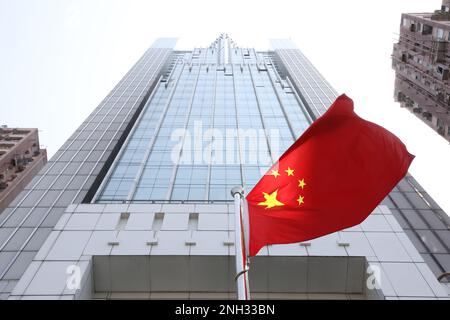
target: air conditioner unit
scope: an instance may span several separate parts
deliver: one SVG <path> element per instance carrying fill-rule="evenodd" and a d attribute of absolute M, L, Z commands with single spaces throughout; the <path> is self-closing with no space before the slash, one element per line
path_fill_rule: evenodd
<path fill-rule="evenodd" d="M 401 61 L 405 63 L 407 62 L 407 54 L 406 53 L 402 53 L 401 56 Z"/>
<path fill-rule="evenodd" d="M 431 121 L 432 117 L 432 114 L 429 112 L 424 112 L 423 111 L 422 116 L 428 120 L 429 121 Z"/>
<path fill-rule="evenodd" d="M 448 67 L 444 65 L 439 64 L 438 66 L 437 64 L 437 68 L 436 70 L 441 80 L 449 80 L 450 76 L 450 71 Z"/>
<path fill-rule="evenodd" d="M 407 99 L 404 98 L 406 98 L 404 94 L 402 92 L 398 92 L 397 97 L 397 102 L 403 102 Z"/>

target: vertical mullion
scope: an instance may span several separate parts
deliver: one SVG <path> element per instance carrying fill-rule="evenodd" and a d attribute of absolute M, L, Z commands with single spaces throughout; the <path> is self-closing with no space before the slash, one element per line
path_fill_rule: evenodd
<path fill-rule="evenodd" d="M 267 145 L 269 154 L 272 160 L 272 163 L 275 163 L 275 160 L 273 156 L 269 140 L 267 129 L 266 130 L 267 127 L 265 123 L 261 108 L 260 101 L 256 88 L 253 75 L 250 64 L 247 65 L 250 75 L 250 77 L 255 96 L 259 112 L 260 118 L 263 128 L 264 133 L 266 140 Z"/>
<path fill-rule="evenodd" d="M 290 120 L 286 111 L 283 103 L 278 91 L 277 90 L 275 83 L 270 73 L 268 65 L 264 62 L 265 68 L 266 66 L 268 76 L 274 92 L 276 96 L 282 112 L 285 118 L 291 133 L 294 142 L 296 140 L 296 136 L 294 131 L 293 126 Z"/>
<path fill-rule="evenodd" d="M 163 111 L 159 120 L 155 128 L 155 131 L 153 136 L 150 140 L 139 168 L 136 174 L 131 188 L 127 197 L 127 201 L 131 201 L 134 197 L 142 177 L 143 172 L 150 156 L 165 118 L 169 108 L 175 92 L 180 78 L 182 74 L 185 67 L 185 63 L 183 62 L 180 72 L 178 76 L 174 82 L 174 86 L 172 88 Z"/>
<path fill-rule="evenodd" d="M 233 83 L 234 101 L 236 124 L 237 141 L 239 153 L 239 163 L 241 178 L 242 187 L 246 186 L 245 185 L 245 181 L 243 171 L 243 167 L 244 163 L 243 158 L 241 146 L 239 124 L 238 108 L 237 103 L 237 94 L 235 78 L 235 73 L 233 63 L 232 66 L 232 71 Z"/>
<path fill-rule="evenodd" d="M 174 164 L 174 166 L 170 181 L 169 186 L 166 197 L 166 200 L 170 200 L 173 190 L 175 182 L 176 176 L 178 170 L 179 164 L 180 159 L 183 152 L 185 139 L 186 139 L 186 131 L 183 137 L 180 151 L 178 156 L 177 163 Z M 184 129 L 187 130 L 190 118 L 192 107 L 197 89 L 198 81 L 200 74 L 201 74 L 202 66 L 200 63 L 198 66 L 199 69 L 194 82 L 192 94 L 189 102 L 188 111 L 186 117 L 186 119 Z"/>
<path fill-rule="evenodd" d="M 215 123 L 214 125 L 214 120 L 216 107 L 216 103 L 217 83 L 217 77 L 218 71 L 214 70 L 215 74 L 214 79 L 214 84 L 213 93 L 214 91 L 213 98 L 213 109 L 211 117 L 211 123 L 210 128 L 214 130 Z M 211 177 L 212 165 L 210 160 L 208 163 L 208 172 L 206 185 L 205 196 L 205 200 L 209 200 L 209 194 L 211 181 Z M 211 151 L 209 159 L 211 159 L 212 152 L 212 148 Z"/>

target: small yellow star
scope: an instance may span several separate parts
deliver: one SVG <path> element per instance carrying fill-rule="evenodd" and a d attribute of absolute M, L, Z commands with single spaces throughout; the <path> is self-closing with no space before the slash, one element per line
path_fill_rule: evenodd
<path fill-rule="evenodd" d="M 303 189 L 304 189 L 304 188 L 306 185 L 305 181 L 304 180 L 304 179 L 300 180 L 299 181 L 299 187 Z"/>
<path fill-rule="evenodd" d="M 287 176 L 294 176 L 294 170 L 289 167 L 288 168 L 288 169 L 284 171 L 289 175 Z"/>
<path fill-rule="evenodd" d="M 271 171 L 271 175 L 273 175 L 276 179 L 279 175 L 280 177 L 280 174 L 278 170 L 273 170 Z"/>
<path fill-rule="evenodd" d="M 299 206 L 304 203 L 304 197 L 303 197 L 300 195 L 298 199 L 297 198 L 297 202 L 299 203 Z"/>
<path fill-rule="evenodd" d="M 281 202 L 277 200 L 277 195 L 278 189 L 271 194 L 270 195 L 264 192 L 263 193 L 265 200 L 265 202 L 261 202 L 257 204 L 260 206 L 266 206 L 265 210 L 266 209 L 270 209 L 274 207 L 280 206 L 284 206 L 284 203 Z"/>

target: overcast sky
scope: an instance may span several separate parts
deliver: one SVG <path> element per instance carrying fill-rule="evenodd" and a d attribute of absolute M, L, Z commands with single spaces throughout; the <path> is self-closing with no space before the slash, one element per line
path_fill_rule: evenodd
<path fill-rule="evenodd" d="M 239 45 L 267 49 L 269 37 L 291 38 L 339 92 L 347 94 L 355 100 L 357 113 L 369 120 L 384 126 L 401 138 L 416 157 L 410 171 L 440 205 L 450 214 L 450 146 L 446 141 L 407 111 L 402 109 L 393 100 L 394 73 L 391 69 L 392 46 L 398 37 L 401 12 L 430 12 L 441 7 L 441 0 L 419 0 L 371 1 L 351 0 L 293 1 L 233 0 L 221 1 L 75 0 L 0 0 L 0 123 L 13 127 L 36 127 L 40 129 L 41 142 L 51 157 L 64 142 L 108 93 L 157 37 L 179 37 L 178 49 L 191 49 L 195 46 L 207 46 L 222 32 L 228 33 Z"/>

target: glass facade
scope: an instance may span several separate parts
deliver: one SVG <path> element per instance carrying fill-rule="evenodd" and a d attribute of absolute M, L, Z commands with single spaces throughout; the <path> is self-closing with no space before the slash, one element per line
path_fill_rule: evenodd
<path fill-rule="evenodd" d="M 272 40 L 273 51 L 262 52 L 238 47 L 224 34 L 208 47 L 188 51 L 173 51 L 177 39 L 158 39 L 81 125 L 12 203 L 0 215 L 0 299 L 57 299 L 113 297 L 117 294 L 147 294 L 152 299 L 172 297 L 195 299 L 225 293 L 224 297 L 232 297 L 233 259 L 234 206 L 221 203 L 231 200 L 230 187 L 243 183 L 248 192 L 269 166 L 334 100 L 336 92 L 289 39 Z M 267 249 L 267 254 L 254 261 L 252 271 L 259 297 L 269 298 L 312 289 L 311 283 L 318 283 L 320 291 L 330 290 L 333 294 L 357 291 L 366 279 L 361 271 L 367 256 L 374 265 L 380 265 L 387 289 L 382 292 L 393 298 L 417 297 L 434 298 L 444 296 L 437 289 L 436 278 L 450 268 L 448 216 L 409 174 L 394 189 L 377 210 L 360 228 L 316 240 L 306 249 L 302 246 L 273 246 Z M 82 266 L 81 290 L 73 291 L 67 289 L 67 266 Z M 341 270 L 333 276 L 340 283 L 324 281 L 324 270 Z M 301 267 L 303 274 L 290 274 L 293 264 Z M 308 257 L 305 268 L 293 260 Z M 340 246 L 337 239 L 348 242 L 348 246 Z M 333 287 L 320 286 L 325 282 Z M 428 265 L 435 277 L 427 269 Z"/>
<path fill-rule="evenodd" d="M 248 192 L 269 166 L 334 100 L 336 92 L 292 42 L 284 39 L 272 40 L 273 51 L 257 52 L 253 49 L 240 48 L 224 35 L 207 47 L 188 51 L 173 51 L 177 39 L 158 39 L 88 117 L 17 197 L 0 215 L 0 299 L 90 299 L 98 294 L 145 293 L 152 299 L 167 298 L 169 293 L 191 299 L 225 293 L 224 297 L 231 297 L 233 272 L 233 206 L 221 203 L 231 200 L 230 187 L 243 183 Z M 304 292 L 303 284 L 322 283 L 327 259 L 342 272 L 334 275 L 340 284 L 338 288 L 332 283 L 332 293 L 349 292 L 349 285 L 357 287 L 365 280 L 354 258 L 362 263 L 365 255 L 381 267 L 387 295 L 393 298 L 416 297 L 442 297 L 435 279 L 450 268 L 448 216 L 409 174 L 382 203 L 388 207 L 381 207 L 357 230 L 341 233 L 348 246 L 340 246 L 334 236 L 317 239 L 310 247 L 294 246 L 267 248 L 267 256 L 253 264 L 254 279 L 267 279 L 254 282 L 269 299 L 273 293 Z M 67 265 L 82 267 L 81 290 L 67 289 Z M 293 259 L 302 258 L 309 257 L 303 274 L 291 274 Z M 426 270 L 428 265 L 435 277 Z"/>
<path fill-rule="evenodd" d="M 161 79 L 103 184 L 96 198 L 96 202 L 197 201 L 230 201 L 230 188 L 242 184 L 248 192 L 264 173 L 309 125 L 311 120 L 296 92 L 280 75 L 270 53 L 237 47 L 227 36 L 222 35 L 208 48 L 198 48 L 190 52 L 174 52 L 174 65 L 166 76 Z"/>

